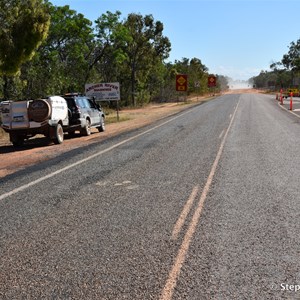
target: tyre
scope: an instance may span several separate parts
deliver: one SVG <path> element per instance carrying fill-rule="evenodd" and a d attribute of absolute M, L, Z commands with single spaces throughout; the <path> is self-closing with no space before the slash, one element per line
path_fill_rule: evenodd
<path fill-rule="evenodd" d="M 19 147 L 23 146 L 24 143 L 24 139 L 23 138 L 19 138 L 19 139 L 12 141 L 13 146 L 15 147 Z"/>
<path fill-rule="evenodd" d="M 86 122 L 85 127 L 81 129 L 81 134 L 87 136 L 91 135 L 91 124 L 89 119 L 87 119 Z"/>
<path fill-rule="evenodd" d="M 29 103 L 28 109 L 28 113 L 29 119 L 34 121 L 37 122 L 41 122 L 49 118 L 51 114 L 51 108 L 48 102 L 44 100 L 40 99 L 38 100 L 34 100 Z"/>
<path fill-rule="evenodd" d="M 103 117 L 101 123 L 102 124 L 98 127 L 98 131 L 100 132 L 104 132 L 105 130 L 105 121 Z"/>
<path fill-rule="evenodd" d="M 23 146 L 24 142 L 24 137 L 19 135 L 14 134 L 10 134 L 10 140 L 12 143 L 14 147 L 19 147 Z"/>
<path fill-rule="evenodd" d="M 19 147 L 23 146 L 24 142 L 25 141 L 18 140 L 20 141 L 14 141 L 12 142 L 14 147 Z"/>
<path fill-rule="evenodd" d="M 55 144 L 59 144 L 63 143 L 64 138 L 64 134 L 63 129 L 61 124 L 60 123 L 55 127 L 54 138 L 54 142 Z"/>

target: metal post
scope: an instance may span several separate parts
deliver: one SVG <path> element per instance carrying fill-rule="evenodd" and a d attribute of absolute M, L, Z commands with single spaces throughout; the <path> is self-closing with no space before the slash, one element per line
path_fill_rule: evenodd
<path fill-rule="evenodd" d="M 117 100 L 117 122 L 119 122 L 119 100 Z"/>

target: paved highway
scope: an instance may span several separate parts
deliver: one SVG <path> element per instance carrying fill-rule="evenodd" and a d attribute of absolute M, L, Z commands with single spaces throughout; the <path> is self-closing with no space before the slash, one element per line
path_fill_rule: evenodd
<path fill-rule="evenodd" d="M 300 299 L 300 186 L 300 119 L 279 107 L 274 97 L 255 94 L 225 95 L 144 128 L 127 133 L 98 144 L 76 150 L 54 159 L 1 179 L 0 215 L 0 299 L 196 299 Z"/>

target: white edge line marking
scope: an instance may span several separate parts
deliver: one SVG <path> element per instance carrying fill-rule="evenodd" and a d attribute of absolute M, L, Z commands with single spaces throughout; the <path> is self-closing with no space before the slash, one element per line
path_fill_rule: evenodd
<path fill-rule="evenodd" d="M 171 122 L 180 117 L 193 111 L 193 109 L 191 109 L 176 116 L 166 121 L 147 130 L 127 139 L 120 142 L 110 147 L 92 155 L 58 170 L 40 178 L 29 183 L 14 189 L 12 191 L 4 193 L 5 194 L 0 195 L 0 201 L 6 198 L 24 190 L 39 183 L 55 176 L 61 173 L 79 165 L 92 159 L 103 154 L 112 150 L 124 144 L 140 137 L 150 132 Z"/>
<path fill-rule="evenodd" d="M 284 110 L 288 111 L 289 112 L 295 116 L 299 118 L 300 118 L 300 116 L 295 113 L 292 111 L 286 108 L 279 103 L 278 102 L 279 107 L 280 107 Z"/>
<path fill-rule="evenodd" d="M 190 210 L 199 190 L 199 185 L 198 185 L 193 188 L 192 192 L 189 197 L 183 209 L 181 214 L 176 223 L 173 229 L 172 236 L 172 240 L 176 240 L 180 232 L 182 227 L 185 222 L 187 216 L 190 211 Z"/>
<path fill-rule="evenodd" d="M 182 243 L 179 250 L 165 285 L 160 296 L 159 300 L 171 300 L 173 295 L 174 290 L 177 284 L 177 282 L 180 272 L 185 260 L 191 242 L 200 218 L 203 207 L 205 201 L 210 187 L 215 173 L 220 159 L 222 154 L 223 150 L 228 134 L 233 122 L 239 105 L 240 100 L 236 107 L 229 125 L 224 136 L 222 141 L 218 152 L 212 167 L 206 183 L 204 187 L 199 201 Z"/>

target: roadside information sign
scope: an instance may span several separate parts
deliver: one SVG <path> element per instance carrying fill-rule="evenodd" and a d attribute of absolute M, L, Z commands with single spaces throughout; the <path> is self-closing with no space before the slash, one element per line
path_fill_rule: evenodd
<path fill-rule="evenodd" d="M 98 83 L 86 84 L 85 87 L 85 92 L 86 96 L 93 97 L 97 100 L 102 100 L 119 101 L 120 99 L 120 87 L 119 82 L 115 82 L 113 83 Z"/>
<path fill-rule="evenodd" d="M 187 75 L 183 74 L 180 74 L 176 75 L 176 91 L 187 91 Z"/>

